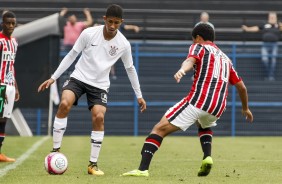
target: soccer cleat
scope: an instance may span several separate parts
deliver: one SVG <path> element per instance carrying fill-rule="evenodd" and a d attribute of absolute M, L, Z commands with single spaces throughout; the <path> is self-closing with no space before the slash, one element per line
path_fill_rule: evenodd
<path fill-rule="evenodd" d="M 142 170 L 133 170 L 122 174 L 121 176 L 128 176 L 143 177 L 148 177 L 149 175 L 149 174 L 148 170 L 140 171 Z"/>
<path fill-rule="evenodd" d="M 60 152 L 60 148 L 54 148 L 49 152 Z"/>
<path fill-rule="evenodd" d="M 17 161 L 13 158 L 10 158 L 3 154 L 0 154 L 0 162 L 14 162 Z"/>
<path fill-rule="evenodd" d="M 104 174 L 104 172 L 100 170 L 99 169 L 97 165 L 97 163 L 94 163 L 90 162 L 90 164 L 88 166 L 88 174 L 99 176 L 105 175 Z"/>
<path fill-rule="evenodd" d="M 201 168 L 200 168 L 198 172 L 198 176 L 207 176 L 209 174 L 213 164 L 213 161 L 211 157 L 209 156 L 205 158 L 202 162 Z"/>

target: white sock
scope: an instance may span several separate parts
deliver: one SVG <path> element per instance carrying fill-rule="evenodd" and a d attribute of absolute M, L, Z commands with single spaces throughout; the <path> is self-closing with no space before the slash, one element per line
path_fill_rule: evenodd
<path fill-rule="evenodd" d="M 61 118 L 63 119 L 55 117 L 54 121 L 53 130 L 53 148 L 60 148 L 61 146 L 63 136 L 66 129 L 67 123 L 67 117 L 65 118 Z"/>
<path fill-rule="evenodd" d="M 97 162 L 99 155 L 99 153 L 101 149 L 102 143 L 104 136 L 104 131 L 92 131 L 91 134 L 91 150 L 90 161 L 93 162 Z"/>

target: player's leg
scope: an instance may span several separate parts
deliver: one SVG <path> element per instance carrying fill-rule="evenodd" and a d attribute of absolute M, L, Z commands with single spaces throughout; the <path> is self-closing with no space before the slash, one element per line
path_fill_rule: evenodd
<path fill-rule="evenodd" d="M 203 112 L 201 113 L 202 117 L 200 117 L 199 121 L 197 121 L 198 130 L 198 134 L 200 141 L 202 149 L 204 155 L 203 157 L 202 164 L 198 172 L 198 176 L 206 176 L 209 174 L 213 164 L 213 161 L 211 156 L 212 146 L 212 142 L 213 132 L 211 128 L 211 127 L 216 126 L 216 123 L 217 117 L 214 116 L 207 113 L 207 112 Z"/>
<path fill-rule="evenodd" d="M 162 118 L 159 123 L 155 125 L 151 133 L 146 139 L 142 149 L 141 154 L 142 158 L 138 169 L 123 174 L 122 176 L 149 176 L 148 172 L 151 161 L 154 154 L 159 148 L 161 144 L 164 137 L 176 131 L 181 130 L 185 131 L 188 128 L 193 124 L 196 120 L 186 99 L 182 99 L 182 100 L 169 109 Z"/>
<path fill-rule="evenodd" d="M 200 124 L 197 121 L 198 130 L 198 134 L 200 141 L 203 153 L 204 154 L 203 159 L 204 159 L 209 156 L 211 156 L 212 140 L 212 138 L 213 132 L 211 128 L 202 128 Z"/>
<path fill-rule="evenodd" d="M 67 126 L 67 117 L 70 110 L 72 106 L 76 99 L 74 92 L 70 90 L 64 90 L 62 93 L 61 101 L 56 115 L 54 119 L 53 130 L 53 152 L 59 151 L 62 142 L 63 136 Z"/>
<path fill-rule="evenodd" d="M 5 128 L 7 119 L 5 118 L 0 118 L 0 162 L 14 162 L 15 160 L 14 158 L 10 158 L 1 152 L 1 150 L 5 137 Z"/>
<path fill-rule="evenodd" d="M 104 175 L 104 172 L 99 169 L 97 164 L 101 148 L 104 137 L 104 118 L 106 110 L 106 107 L 101 105 L 94 105 L 92 109 L 91 108 L 92 120 L 92 124 L 91 141 L 91 151 L 88 169 L 88 173 L 90 174 L 97 175 Z"/>
<path fill-rule="evenodd" d="M 146 138 L 141 151 L 141 156 L 142 156 L 140 164 L 138 169 L 123 174 L 122 176 L 149 176 L 149 172 L 148 172 L 151 161 L 156 151 L 160 148 L 163 138 L 173 132 L 180 130 L 180 128 L 176 127 L 177 126 L 171 124 L 166 117 L 167 116 L 163 116 L 159 123 L 155 125 L 149 136 Z"/>
<path fill-rule="evenodd" d="M 163 116 L 159 123 L 155 125 L 149 136 L 146 139 L 141 152 L 142 157 L 141 162 L 139 168 L 140 171 L 148 170 L 152 158 L 154 154 L 159 148 L 161 145 L 163 138 L 173 132 L 180 130 L 181 129 L 177 127 L 169 122 L 165 116 Z"/>
<path fill-rule="evenodd" d="M 104 172 L 99 169 L 97 164 L 102 144 L 104 137 L 104 119 L 106 111 L 107 103 L 107 92 L 104 90 L 93 87 L 87 85 L 86 89 L 87 89 L 86 93 L 88 102 L 89 110 L 91 110 L 92 121 L 91 142 L 91 147 L 90 158 L 88 168 L 88 174 L 97 175 L 104 175 Z"/>
<path fill-rule="evenodd" d="M 6 102 L 4 105 L 4 107 L 3 118 L 0 118 L 0 162 L 14 162 L 15 160 L 14 158 L 10 158 L 6 156 L 6 155 L 1 152 L 1 148 L 3 144 L 5 137 L 5 130 L 7 119 L 7 118 L 11 118 L 11 116 L 14 104 L 15 96 L 15 87 L 13 86 L 8 86 L 7 84 L 6 89 Z"/>

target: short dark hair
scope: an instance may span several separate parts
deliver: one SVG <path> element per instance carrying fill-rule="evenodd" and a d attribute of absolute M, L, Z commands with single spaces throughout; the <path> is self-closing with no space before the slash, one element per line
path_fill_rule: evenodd
<path fill-rule="evenodd" d="M 4 23 L 4 19 L 7 18 L 16 18 L 16 16 L 12 11 L 9 11 L 5 12 L 2 16 L 2 20 Z"/>
<path fill-rule="evenodd" d="M 121 18 L 122 20 L 123 15 L 123 11 L 122 7 L 116 4 L 111 4 L 113 5 L 109 5 L 106 12 L 106 17 L 114 17 Z"/>
<path fill-rule="evenodd" d="M 215 39 L 215 33 L 213 28 L 209 25 L 205 23 L 201 23 L 199 24 L 195 27 L 194 28 L 192 32 L 192 37 L 195 38 L 196 38 L 198 34 L 200 36 L 206 41 L 208 40 L 213 42 Z"/>

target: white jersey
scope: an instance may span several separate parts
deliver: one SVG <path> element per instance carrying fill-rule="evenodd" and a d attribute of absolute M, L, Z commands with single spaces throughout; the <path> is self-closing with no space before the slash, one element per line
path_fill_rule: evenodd
<path fill-rule="evenodd" d="M 71 75 L 71 77 L 75 78 L 85 83 L 107 91 L 110 86 L 109 74 L 112 66 L 116 63 L 119 58 L 121 58 L 125 68 L 130 68 L 133 64 L 132 56 L 131 51 L 131 46 L 129 42 L 118 29 L 115 37 L 108 41 L 104 39 L 103 30 L 105 25 L 100 25 L 102 26 L 97 26 L 88 28 L 84 30 L 81 34 L 73 47 L 74 50 L 79 53 L 82 52 L 81 56 L 79 60 L 75 66 L 75 69 Z"/>

